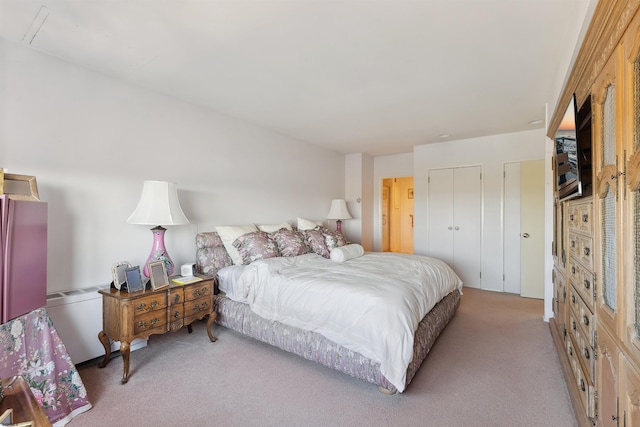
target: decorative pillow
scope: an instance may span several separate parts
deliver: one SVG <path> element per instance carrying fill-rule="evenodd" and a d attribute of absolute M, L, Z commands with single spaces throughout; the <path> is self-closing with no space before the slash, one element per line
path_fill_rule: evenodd
<path fill-rule="evenodd" d="M 330 259 L 335 262 L 344 262 L 357 257 L 364 255 L 364 250 L 362 246 L 358 244 L 350 244 L 345 246 L 333 248 L 330 252 Z"/>
<path fill-rule="evenodd" d="M 218 226 L 216 229 L 222 241 L 224 246 L 235 265 L 242 265 L 243 261 L 241 256 L 238 251 L 233 245 L 233 242 L 240 236 L 251 232 L 258 231 L 257 227 L 253 224 L 247 224 L 249 225 L 229 226 Z"/>
<path fill-rule="evenodd" d="M 261 259 L 273 258 L 279 256 L 278 246 L 274 240 L 272 240 L 269 234 L 263 231 L 255 231 L 242 235 L 236 239 L 233 244 L 242 258 L 242 264 L 249 264 L 254 261 Z"/>
<path fill-rule="evenodd" d="M 325 244 L 328 250 L 330 251 L 335 248 L 344 246 L 348 243 L 345 238 L 340 231 L 333 231 L 326 228 L 320 228 L 323 234 L 325 239 Z"/>
<path fill-rule="evenodd" d="M 291 223 L 287 221 L 279 224 L 275 224 L 257 225 L 257 226 L 260 231 L 264 231 L 268 233 L 272 233 L 284 228 L 284 229 L 291 230 L 293 229 Z"/>
<path fill-rule="evenodd" d="M 286 257 L 302 255 L 310 252 L 310 249 L 306 243 L 304 234 L 302 232 L 285 229 L 280 229 L 270 235 L 276 242 L 281 255 L 281 256 Z"/>
<path fill-rule="evenodd" d="M 303 233 L 305 237 L 305 240 L 312 251 L 317 254 L 326 258 L 330 258 L 330 253 L 326 246 L 324 235 L 320 229 L 320 226 L 315 229 L 311 230 L 304 230 Z"/>
<path fill-rule="evenodd" d="M 312 230 L 319 226 L 323 227 L 323 222 L 321 221 L 313 221 L 305 219 L 298 217 L 297 220 L 297 227 L 299 231 Z"/>

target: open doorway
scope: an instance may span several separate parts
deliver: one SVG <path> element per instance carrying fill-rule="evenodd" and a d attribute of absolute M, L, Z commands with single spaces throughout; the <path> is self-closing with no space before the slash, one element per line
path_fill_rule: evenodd
<path fill-rule="evenodd" d="M 413 177 L 383 178 L 381 195 L 382 197 L 382 252 L 388 252 L 413 253 L 414 206 L 413 194 L 414 190 Z"/>

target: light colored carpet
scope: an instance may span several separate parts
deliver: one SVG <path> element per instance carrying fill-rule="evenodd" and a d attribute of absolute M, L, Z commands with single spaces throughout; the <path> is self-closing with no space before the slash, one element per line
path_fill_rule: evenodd
<path fill-rule="evenodd" d="M 148 347 L 132 352 L 129 384 L 120 385 L 123 364 L 120 356 L 115 358 L 102 370 L 90 362 L 79 369 L 94 408 L 71 421 L 70 426 L 107 426 L 120 425 L 153 426 L 219 425 L 226 426 L 467 426 L 536 426 L 577 426 L 547 323 L 542 321 L 543 301 L 465 288 L 460 309 L 441 335 L 405 393 L 388 396 L 379 393 L 377 387 L 251 339 L 219 326 L 213 326 L 219 342 L 209 343 L 204 322 L 195 322 L 193 334 L 188 334 L 186 328 L 174 333 L 151 337 Z"/>

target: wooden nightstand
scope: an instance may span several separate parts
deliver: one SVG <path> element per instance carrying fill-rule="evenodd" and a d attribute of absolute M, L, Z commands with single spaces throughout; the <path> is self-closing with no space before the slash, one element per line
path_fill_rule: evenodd
<path fill-rule="evenodd" d="M 106 367 L 110 360 L 111 344 L 110 340 L 120 341 L 120 350 L 124 364 L 124 373 L 121 381 L 124 385 L 128 380 L 130 357 L 130 343 L 137 338 L 145 339 L 151 335 L 177 331 L 187 324 L 191 334 L 191 323 L 208 315 L 207 332 L 212 343 L 217 340 L 212 333 L 212 326 L 216 318 L 216 314 L 213 305 L 213 298 L 216 288 L 216 281 L 210 277 L 204 277 L 202 281 L 184 285 L 178 285 L 172 282 L 170 286 L 161 289 L 139 291 L 130 293 L 111 288 L 98 291 L 102 294 L 103 306 L 103 330 L 99 333 L 98 337 L 105 349 L 105 358 L 99 365 L 100 368 Z"/>

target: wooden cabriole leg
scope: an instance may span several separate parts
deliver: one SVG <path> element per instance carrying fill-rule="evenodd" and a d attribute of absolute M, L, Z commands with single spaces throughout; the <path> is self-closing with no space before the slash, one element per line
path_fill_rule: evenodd
<path fill-rule="evenodd" d="M 217 338 L 212 334 L 212 327 L 217 317 L 217 313 L 213 310 L 209 315 L 209 319 L 207 323 L 207 333 L 211 342 L 216 342 Z"/>
<path fill-rule="evenodd" d="M 105 355 L 103 361 L 99 364 L 99 368 L 103 368 L 106 367 L 110 360 L 111 347 L 109 338 L 104 331 L 101 331 L 98 336 L 99 340 L 103 346 L 105 350 Z"/>
<path fill-rule="evenodd" d="M 128 381 L 129 370 L 130 364 L 130 343 L 126 341 L 121 341 L 120 350 L 123 360 L 124 364 L 123 373 L 123 377 L 120 384 L 126 384 Z"/>

